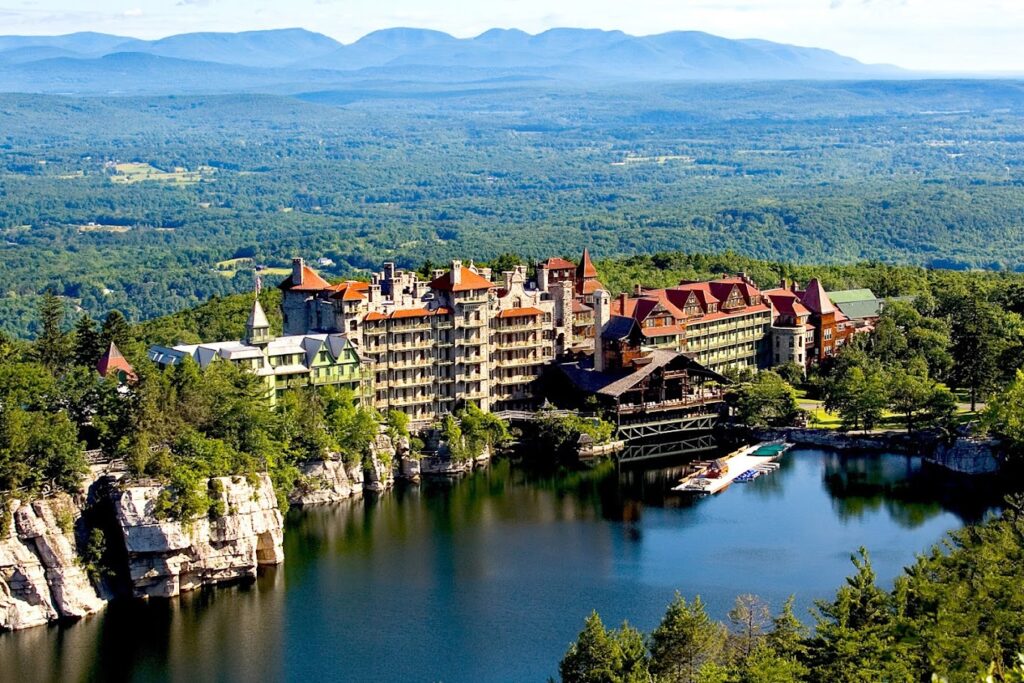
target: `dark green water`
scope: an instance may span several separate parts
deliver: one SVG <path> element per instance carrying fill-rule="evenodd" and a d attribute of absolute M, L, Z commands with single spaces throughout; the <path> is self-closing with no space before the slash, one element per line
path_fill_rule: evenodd
<path fill-rule="evenodd" d="M 541 681 L 556 673 L 558 660 L 592 608 L 613 624 L 625 619 L 645 629 L 655 625 L 676 588 L 688 596 L 700 593 L 716 616 L 722 617 L 737 593 L 756 592 L 777 606 L 792 592 L 804 611 L 815 598 L 828 597 L 850 571 L 849 554 L 861 544 L 869 549 L 880 578 L 886 582 L 947 531 L 980 519 L 998 503 L 998 496 L 926 470 L 919 459 L 896 456 L 845 457 L 824 451 L 800 450 L 787 455 L 779 472 L 694 503 L 665 492 L 678 475 L 674 470 L 616 472 L 613 467 L 556 476 L 531 475 L 502 462 L 458 482 L 401 488 L 380 498 L 292 513 L 287 522 L 285 564 L 250 585 L 205 591 L 173 601 L 114 603 L 102 614 L 73 625 L 0 635 L 0 677 L 3 681 L 82 680 L 254 681 L 258 680 L 413 681 Z"/>

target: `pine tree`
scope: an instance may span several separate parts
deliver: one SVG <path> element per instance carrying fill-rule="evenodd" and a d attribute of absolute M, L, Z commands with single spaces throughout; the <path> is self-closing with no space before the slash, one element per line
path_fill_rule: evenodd
<path fill-rule="evenodd" d="M 702 668 L 707 664 L 715 662 L 722 652 L 725 639 L 724 627 L 710 619 L 699 596 L 694 601 L 691 607 L 677 591 L 673 601 L 669 606 L 660 624 L 651 635 L 651 672 L 661 676 L 660 680 L 676 681 L 686 683 L 697 681 Z"/>
<path fill-rule="evenodd" d="M 951 335 L 954 364 L 949 377 L 957 386 L 970 389 L 971 411 L 975 411 L 978 397 L 990 389 L 997 378 L 999 370 L 997 362 L 999 342 L 997 328 L 996 309 L 974 288 L 968 296 L 963 298 L 953 313 Z"/>
<path fill-rule="evenodd" d="M 76 365 L 85 367 L 94 368 L 104 351 L 100 333 L 95 322 L 88 314 L 83 314 L 75 324 L 73 352 L 73 360 Z"/>
<path fill-rule="evenodd" d="M 732 626 L 733 636 L 739 656 L 745 658 L 751 654 L 759 641 L 762 637 L 767 626 L 771 620 L 767 603 L 756 595 L 744 594 L 737 597 L 733 608 L 729 611 L 728 616 Z"/>
<path fill-rule="evenodd" d="M 890 596 L 876 585 L 876 577 L 866 550 L 861 548 L 858 556 L 851 557 L 856 571 L 838 591 L 833 602 L 818 601 L 816 635 L 810 646 L 811 679 L 822 683 L 840 681 L 847 683 L 864 683 L 913 681 L 914 677 L 906 654 L 907 648 L 895 638 Z"/>
<path fill-rule="evenodd" d="M 124 353 L 126 350 L 130 350 L 134 337 L 131 327 L 124 315 L 119 311 L 113 310 L 106 317 L 103 322 L 100 336 L 101 338 L 101 346 L 104 351 L 113 343 Z"/>
<path fill-rule="evenodd" d="M 795 615 L 793 610 L 794 596 L 791 595 L 784 604 L 781 612 L 772 619 L 772 628 L 766 637 L 766 643 L 777 653 L 782 656 L 802 659 L 806 654 L 806 640 L 809 634 L 809 630 Z"/>
<path fill-rule="evenodd" d="M 586 620 L 583 628 L 575 642 L 571 644 L 559 666 L 559 672 L 563 683 L 608 683 L 621 680 L 617 674 L 621 667 L 621 662 L 617 653 L 617 647 L 613 637 L 604 626 L 598 614 L 595 610 Z"/>
<path fill-rule="evenodd" d="M 39 310 L 40 330 L 35 341 L 35 354 L 39 361 L 55 374 L 60 374 L 66 369 L 70 356 L 70 348 L 68 335 L 64 332 L 63 327 L 65 316 L 65 309 L 63 301 L 51 292 L 47 292 L 44 296 Z"/>

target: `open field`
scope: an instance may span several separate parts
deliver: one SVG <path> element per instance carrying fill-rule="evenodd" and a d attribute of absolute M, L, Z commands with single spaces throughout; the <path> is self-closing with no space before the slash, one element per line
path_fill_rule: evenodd
<path fill-rule="evenodd" d="M 206 166 L 200 166 L 196 171 L 189 171 L 182 167 L 176 167 L 171 171 L 164 171 L 148 163 L 131 162 L 114 164 L 115 173 L 110 177 L 111 182 L 119 184 L 131 184 L 148 181 L 152 181 L 185 185 L 194 184 L 208 179 L 216 170 Z"/>

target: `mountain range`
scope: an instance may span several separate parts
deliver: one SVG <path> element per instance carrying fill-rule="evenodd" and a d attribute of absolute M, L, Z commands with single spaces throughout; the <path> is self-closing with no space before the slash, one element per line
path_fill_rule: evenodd
<path fill-rule="evenodd" d="M 442 82 L 466 82 L 499 78 L 566 79 L 577 81 L 836 79 L 891 78 L 907 74 L 893 66 L 869 65 L 824 49 L 802 47 L 760 40 L 734 40 L 694 31 L 679 31 L 647 36 L 632 36 L 619 31 L 563 28 L 532 35 L 516 29 L 493 29 L 473 38 L 459 39 L 443 32 L 406 27 L 374 31 L 348 46 L 321 34 L 298 28 L 234 33 L 187 33 L 150 41 L 98 33 L 79 33 L 57 36 L 0 36 L 0 90 L 30 92 L 124 92 L 235 91 L 249 89 L 300 89 L 305 86 L 347 82 L 362 78 Z"/>

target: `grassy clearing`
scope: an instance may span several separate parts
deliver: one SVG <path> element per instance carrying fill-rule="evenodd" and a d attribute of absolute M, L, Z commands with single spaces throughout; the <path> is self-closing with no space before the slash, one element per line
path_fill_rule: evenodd
<path fill-rule="evenodd" d="M 116 184 L 132 184 L 141 182 L 152 181 L 183 185 L 187 185 L 210 180 L 215 171 L 213 167 L 201 166 L 194 171 L 190 171 L 182 167 L 176 167 L 171 171 L 165 171 L 148 163 L 133 163 L 119 163 L 114 165 L 114 173 L 109 179 Z"/>
<path fill-rule="evenodd" d="M 78 227 L 78 232 L 83 233 L 107 233 L 122 234 L 130 232 L 133 228 L 131 226 L 113 225 L 107 225 L 92 223 Z"/>

